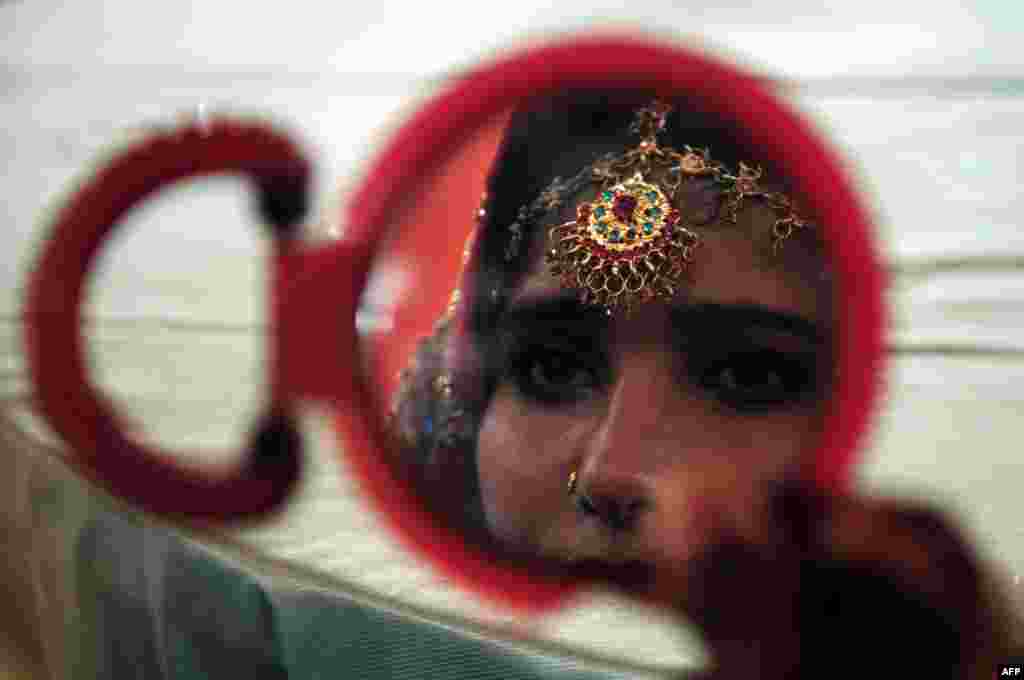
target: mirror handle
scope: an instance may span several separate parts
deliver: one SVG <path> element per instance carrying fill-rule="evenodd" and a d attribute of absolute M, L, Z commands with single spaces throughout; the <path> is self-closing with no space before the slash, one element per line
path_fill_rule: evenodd
<path fill-rule="evenodd" d="M 344 359 L 355 355 L 336 352 L 318 357 L 334 357 L 334 365 L 319 360 L 308 344 L 315 337 L 319 347 L 355 347 L 354 308 L 369 261 L 355 265 L 355 251 L 344 253 L 335 248 L 302 250 L 298 233 L 309 203 L 310 165 L 291 140 L 264 124 L 220 119 L 159 133 L 119 153 L 71 196 L 59 212 L 28 283 L 24 317 L 26 352 L 36 405 L 45 419 L 70 447 L 69 464 L 111 493 L 155 514 L 194 520 L 229 521 L 265 515 L 281 508 L 297 483 L 302 461 L 302 442 L 293 408 L 298 395 L 313 393 L 322 396 L 333 389 L 333 401 L 345 401 L 345 389 L 355 382 Z M 269 402 L 231 472 L 215 474 L 184 465 L 177 454 L 156 447 L 125 427 L 111 402 L 92 382 L 87 369 L 80 321 L 87 277 L 93 272 L 99 254 L 127 212 L 171 184 L 193 177 L 233 172 L 250 178 L 256 191 L 260 213 L 273 238 Z M 332 303 L 342 308 L 334 324 L 325 324 L 312 292 L 313 272 L 333 273 Z M 287 349 L 301 338 L 305 344 L 298 360 L 286 361 Z M 319 320 L 319 333 L 305 334 L 306 321 Z"/>

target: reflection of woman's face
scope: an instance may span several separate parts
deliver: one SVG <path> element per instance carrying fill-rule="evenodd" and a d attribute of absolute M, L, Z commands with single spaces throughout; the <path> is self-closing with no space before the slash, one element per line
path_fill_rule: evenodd
<path fill-rule="evenodd" d="M 502 332 L 506 336 L 505 375 L 499 382 L 479 431 L 478 464 L 482 497 L 490 528 L 513 547 L 561 559 L 609 562 L 653 561 L 666 556 L 683 563 L 708 544 L 721 526 L 753 527 L 763 518 L 769 482 L 795 474 L 794 463 L 815 447 L 827 370 L 822 370 L 828 343 L 829 298 L 819 261 L 807 244 L 790 240 L 776 256 L 766 244 L 773 219 L 767 208 L 752 205 L 741 212 L 738 225 L 710 225 L 701 229 L 704 244 L 691 270 L 694 278 L 670 305 L 657 303 L 636 309 L 630 318 L 603 316 L 600 310 L 580 306 L 548 271 L 542 257 L 544 241 L 538 238 L 530 271 L 513 294 Z M 577 469 L 581 501 L 566 494 L 569 475 Z"/>

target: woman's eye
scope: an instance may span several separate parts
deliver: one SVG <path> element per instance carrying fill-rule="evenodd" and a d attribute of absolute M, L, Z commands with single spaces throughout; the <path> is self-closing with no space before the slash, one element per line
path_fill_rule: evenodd
<path fill-rule="evenodd" d="M 701 369 L 696 377 L 699 386 L 710 393 L 715 399 L 736 410 L 751 412 L 782 408 L 802 399 L 814 386 L 813 361 L 800 357 L 788 356 L 784 353 L 774 351 L 735 352 L 712 362 Z"/>
<path fill-rule="evenodd" d="M 552 404 L 579 401 L 590 397 L 600 387 L 602 382 L 599 369 L 578 354 L 538 347 L 515 359 L 512 376 L 517 386 L 523 394 L 539 401 Z"/>

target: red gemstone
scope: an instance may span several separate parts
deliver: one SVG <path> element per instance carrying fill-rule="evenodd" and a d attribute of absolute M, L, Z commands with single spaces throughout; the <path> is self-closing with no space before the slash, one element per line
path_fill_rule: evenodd
<path fill-rule="evenodd" d="M 676 209 L 672 209 L 667 216 L 666 220 L 668 224 L 673 225 L 678 222 L 680 218 L 680 212 Z"/>
<path fill-rule="evenodd" d="M 615 197 L 613 204 L 613 214 L 621 221 L 627 224 L 632 224 L 633 220 L 633 213 L 637 205 L 637 198 L 628 194 L 622 194 Z"/>

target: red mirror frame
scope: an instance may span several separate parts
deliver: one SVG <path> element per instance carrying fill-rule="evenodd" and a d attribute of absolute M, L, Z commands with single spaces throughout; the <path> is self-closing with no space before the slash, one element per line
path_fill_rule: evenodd
<path fill-rule="evenodd" d="M 568 88 L 627 88 L 663 93 L 683 92 L 746 132 L 750 142 L 791 179 L 823 230 L 837 298 L 836 335 L 837 378 L 820 451 L 809 474 L 825 489 L 845 489 L 881 393 L 885 352 L 884 270 L 876 250 L 870 217 L 841 161 L 797 114 L 788 109 L 761 79 L 700 52 L 643 36 L 586 35 L 560 38 L 503 57 L 463 75 L 408 120 L 381 153 L 349 205 L 344 241 L 320 247 L 303 246 L 290 233 L 302 213 L 311 169 L 293 144 L 265 126 L 226 122 L 157 137 L 112 161 L 65 205 L 29 283 L 24 320 L 29 364 L 40 410 L 73 451 L 71 462 L 86 476 L 148 511 L 196 522 L 235 521 L 272 512 L 283 504 L 299 476 L 301 447 L 292 412 L 299 401 L 315 401 L 333 408 L 343 447 L 372 504 L 406 545 L 463 587 L 505 607 L 538 613 L 561 606 L 582 583 L 545 577 L 514 566 L 496 564 L 480 549 L 467 543 L 450 527 L 439 526 L 385 459 L 381 446 L 383 432 L 373 390 L 359 376 L 355 314 L 393 202 L 415 190 L 420 178 L 446 161 L 467 135 L 525 99 L 543 97 Z M 131 207 L 171 182 L 198 175 L 234 171 L 254 178 L 266 219 L 274 228 L 276 248 L 271 271 L 271 405 L 239 470 L 218 479 L 180 466 L 168 455 L 123 432 L 113 408 L 90 381 L 85 366 L 79 321 L 85 281 L 116 222 Z M 458 245 L 432 239 L 426 228 L 407 235 L 418 252 L 439 254 Z M 432 308 L 424 307 L 422 321 L 429 326 Z M 439 271 L 438 280 L 451 280 L 455 272 Z M 325 294 L 332 314 L 324 315 Z"/>

